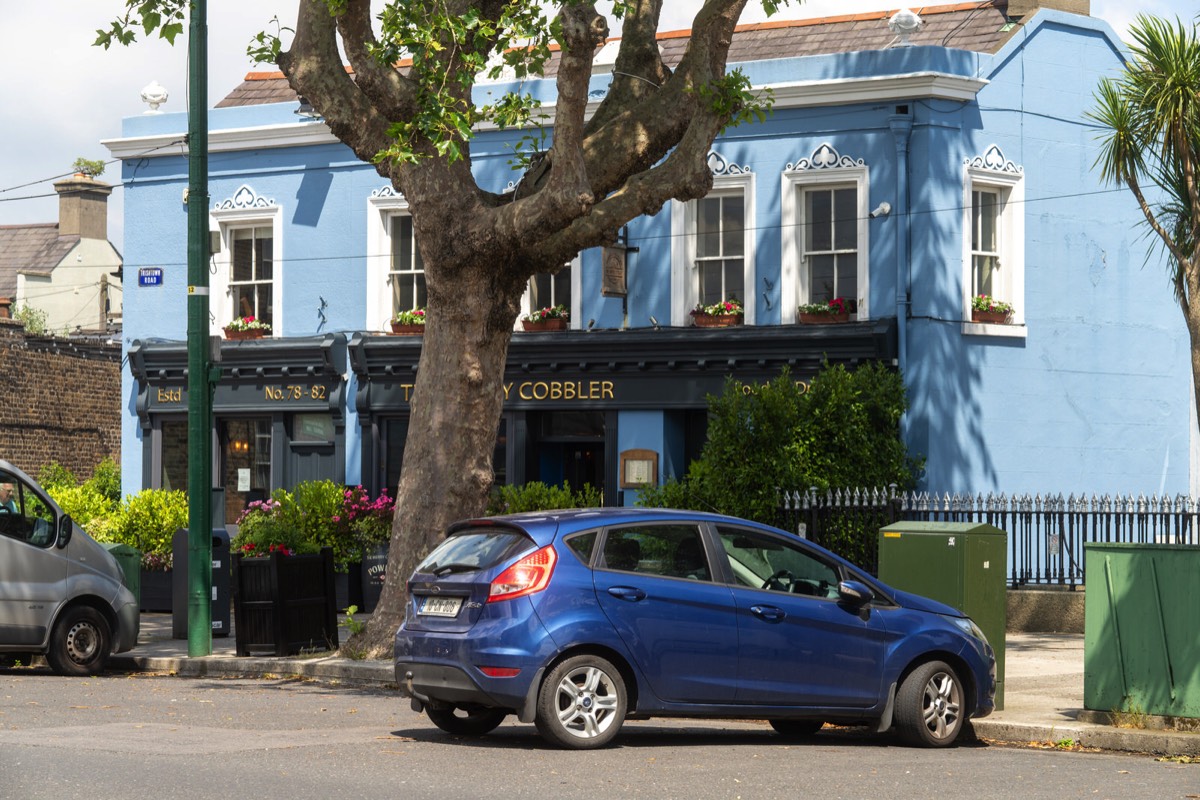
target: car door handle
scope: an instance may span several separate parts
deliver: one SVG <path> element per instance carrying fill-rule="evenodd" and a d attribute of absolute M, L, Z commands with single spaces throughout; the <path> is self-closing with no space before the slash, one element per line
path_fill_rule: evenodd
<path fill-rule="evenodd" d="M 770 606 L 754 605 L 749 610 L 756 616 L 765 621 L 774 623 L 782 621 L 786 617 L 786 613 L 778 607 Z"/>
<path fill-rule="evenodd" d="M 630 601 L 640 601 L 646 597 L 646 593 L 642 590 L 633 587 L 623 586 L 615 586 L 607 588 L 608 593 L 620 599 Z"/>

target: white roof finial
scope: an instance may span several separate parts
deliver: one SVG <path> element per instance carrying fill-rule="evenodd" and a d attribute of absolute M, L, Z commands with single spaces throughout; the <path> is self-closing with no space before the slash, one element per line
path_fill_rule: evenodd
<path fill-rule="evenodd" d="M 168 98 L 168 93 L 166 89 L 155 80 L 142 89 L 140 96 L 141 100 L 150 106 L 149 110 L 143 113 L 152 114 L 163 113 L 159 111 L 159 106 L 165 103 Z"/>
<path fill-rule="evenodd" d="M 892 16 L 888 23 L 889 29 L 898 36 L 900 40 L 895 46 L 902 47 L 912 46 L 909 40 L 910 35 L 918 31 L 924 24 L 923 20 L 915 13 L 908 9 L 902 9 Z"/>

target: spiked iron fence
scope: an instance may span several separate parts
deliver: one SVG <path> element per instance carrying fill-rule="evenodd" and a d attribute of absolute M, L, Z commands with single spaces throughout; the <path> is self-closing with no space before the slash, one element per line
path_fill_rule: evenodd
<path fill-rule="evenodd" d="M 957 494 L 899 493 L 894 486 L 870 489 L 783 491 L 779 526 L 797 533 L 860 564 L 874 575 L 877 571 L 877 535 L 879 528 L 899 520 L 988 523 L 1008 532 L 1009 583 L 1014 588 L 1029 585 L 1060 585 L 1073 589 L 1085 583 L 1083 549 L 1084 542 L 1173 544 L 1200 546 L 1200 501 L 1189 497 L 1052 495 Z"/>

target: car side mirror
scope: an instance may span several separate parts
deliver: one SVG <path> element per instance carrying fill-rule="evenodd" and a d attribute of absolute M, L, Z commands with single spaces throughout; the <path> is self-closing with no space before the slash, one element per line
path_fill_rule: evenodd
<path fill-rule="evenodd" d="M 875 596 L 872 590 L 862 582 L 854 580 L 843 580 L 838 585 L 838 594 L 842 601 L 855 607 L 861 607 L 870 603 Z"/>
<path fill-rule="evenodd" d="M 65 548 L 69 543 L 71 539 L 73 530 L 73 521 L 70 515 L 64 514 L 59 521 L 56 547 L 60 549 Z"/>

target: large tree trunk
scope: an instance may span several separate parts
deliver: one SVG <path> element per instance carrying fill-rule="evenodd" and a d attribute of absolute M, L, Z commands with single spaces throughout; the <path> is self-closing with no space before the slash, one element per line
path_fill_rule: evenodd
<path fill-rule="evenodd" d="M 483 514 L 493 479 L 492 459 L 503 402 L 502 386 L 507 354 L 523 284 L 513 285 L 512 270 L 463 269 L 451 285 L 437 279 L 444 271 L 426 263 L 429 293 L 426 330 L 410 407 L 410 421 L 391 537 L 388 567 L 380 600 L 365 633 L 348 641 L 348 648 L 377 658 L 390 655 L 394 633 L 403 620 L 406 606 L 406 582 L 417 564 L 442 537 L 448 525 L 455 520 Z"/>

